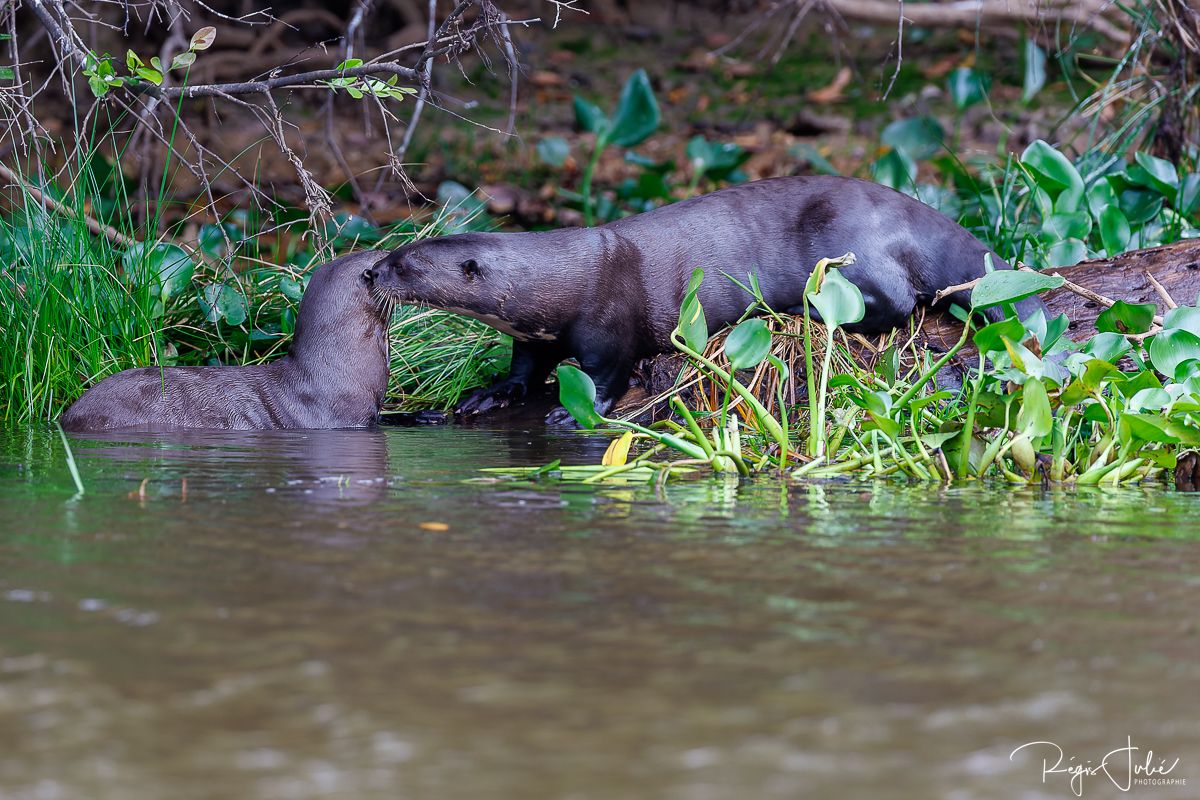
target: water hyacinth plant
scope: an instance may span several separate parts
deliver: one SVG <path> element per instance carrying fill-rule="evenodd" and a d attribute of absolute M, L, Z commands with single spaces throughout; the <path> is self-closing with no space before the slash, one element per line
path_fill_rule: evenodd
<path fill-rule="evenodd" d="M 683 301 L 673 341 L 696 371 L 722 391 L 719 404 L 703 409 L 685 402 L 685 392 L 677 389 L 668 399 L 675 418 L 648 425 L 597 415 L 591 379 L 573 366 L 559 367 L 560 399 L 581 427 L 619 432 L 602 465 L 505 472 L 569 477 L 595 482 L 615 477 L 665 480 L 685 469 L 749 475 L 759 471 L 789 469 L 795 477 L 899 477 L 927 481 L 1001 479 L 1016 483 L 1039 481 L 1080 486 L 1139 482 L 1170 476 L 1179 454 L 1200 446 L 1200 308 L 1182 305 L 1159 317 L 1152 306 L 1117 302 L 1097 320 L 1097 334 L 1079 344 L 1066 338 L 1067 317 L 1018 319 L 1011 308 L 1020 299 L 1064 285 L 1062 277 L 1025 270 L 991 271 L 975 284 L 962 335 L 952 348 L 935 359 L 927 353 L 904 370 L 886 357 L 869 366 L 855 363 L 843 326 L 862 319 L 862 295 L 837 269 L 853 260 L 853 255 L 821 261 L 811 273 L 805 296 L 808 312 L 800 318 L 806 399 L 786 406 L 779 380 L 771 410 L 742 376 L 766 363 L 777 379 L 788 379 L 790 366 L 776 354 L 797 333 L 784 330 L 785 319 L 763 305 L 753 277 L 746 287 L 758 298 L 746 312 L 766 315 L 742 320 L 724 335 L 722 364 L 711 355 L 702 308 L 696 294 L 704 275 L 696 271 Z M 939 384 L 943 369 L 970 345 L 975 361 L 954 390 Z M 1010 311 L 1002 321 L 978 326 L 978 312 L 996 306 Z"/>

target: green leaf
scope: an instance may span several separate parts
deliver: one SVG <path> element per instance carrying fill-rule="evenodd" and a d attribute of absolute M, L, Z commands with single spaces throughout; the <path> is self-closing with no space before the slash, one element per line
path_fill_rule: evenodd
<path fill-rule="evenodd" d="M 1200 308 L 1181 306 L 1167 311 L 1164 317 L 1164 329 L 1180 329 L 1187 330 L 1200 336 Z"/>
<path fill-rule="evenodd" d="M 1043 236 L 1049 243 L 1055 243 L 1068 239 L 1074 239 L 1085 240 L 1091 230 L 1092 220 L 1087 212 L 1081 210 L 1071 213 L 1054 213 L 1043 221 Z"/>
<path fill-rule="evenodd" d="M 641 143 L 658 129 L 660 122 L 660 112 L 645 69 L 639 69 L 628 80 L 622 90 L 612 124 L 609 141 L 622 147 L 632 147 Z"/>
<path fill-rule="evenodd" d="M 771 349 L 772 337 L 769 328 L 762 319 L 748 319 L 737 325 L 728 335 L 724 345 L 724 349 L 733 370 L 741 370 L 755 367 L 765 359 Z"/>
<path fill-rule="evenodd" d="M 1021 407 L 1018 413 L 1017 420 L 1018 431 L 1032 439 L 1040 438 L 1050 433 L 1053 426 L 1053 419 L 1049 399 L 1045 388 L 1041 381 L 1034 377 L 1030 377 L 1025 382 L 1022 396 Z"/>
<path fill-rule="evenodd" d="M 1118 205 L 1117 195 L 1110 180 L 1106 177 L 1102 177 L 1087 190 L 1087 203 L 1093 218 L 1099 223 L 1105 209 L 1109 207 Z"/>
<path fill-rule="evenodd" d="M 1106 207 L 1099 216 L 1101 239 L 1106 252 L 1110 256 L 1114 256 L 1124 252 L 1128 246 L 1132 234 L 1128 220 L 1118 206 L 1114 204 Z"/>
<path fill-rule="evenodd" d="M 1132 304 L 1122 300 L 1117 300 L 1114 305 L 1098 315 L 1095 325 L 1097 331 L 1127 334 L 1133 334 L 1144 333 L 1150 329 L 1157 309 L 1155 303 L 1141 304 Z"/>
<path fill-rule="evenodd" d="M 361 66 L 365 63 L 362 59 L 352 58 L 343 61 L 335 67 L 336 70 L 343 71 L 349 69 L 353 69 Z"/>
<path fill-rule="evenodd" d="M 1200 206 L 1200 173 L 1191 173 L 1182 179 L 1175 206 L 1177 211 L 1184 216 L 1191 216 Z"/>
<path fill-rule="evenodd" d="M 1124 336 L 1114 333 L 1099 333 L 1089 339 L 1083 347 L 1082 352 L 1102 361 L 1114 364 L 1127 352 L 1131 349 L 1131 344 Z"/>
<path fill-rule="evenodd" d="M 966 67 L 959 67 L 950 73 L 948 80 L 948 89 L 951 97 L 957 109 L 960 111 L 985 100 L 990 83 L 990 78 L 982 72 Z"/>
<path fill-rule="evenodd" d="M 363 91 L 353 85 L 346 87 L 346 91 L 355 99 L 361 99 L 365 96 Z"/>
<path fill-rule="evenodd" d="M 1131 225 L 1135 227 L 1146 223 L 1158 216 L 1162 209 L 1164 202 L 1163 196 L 1155 191 L 1140 189 L 1126 189 L 1119 194 L 1119 205 Z"/>
<path fill-rule="evenodd" d="M 180 293 L 189 285 L 193 275 L 195 264 L 185 251 L 173 244 L 163 243 L 148 245 L 142 241 L 126 249 L 122 257 L 122 268 L 126 274 L 143 285 L 148 285 L 155 294 L 166 300 Z"/>
<path fill-rule="evenodd" d="M 127 67 L 130 72 L 135 72 L 138 67 L 143 66 L 144 62 L 142 60 L 135 52 L 130 49 L 127 49 L 126 62 Z"/>
<path fill-rule="evenodd" d="M 893 148 L 877 160 L 872 166 L 872 177 L 875 182 L 902 191 L 911 191 L 917 177 L 917 164 L 901 150 Z"/>
<path fill-rule="evenodd" d="M 902 152 L 914 161 L 930 159 L 944 148 L 944 131 L 938 122 L 932 117 L 923 116 L 898 120 L 891 123 L 885 127 L 881 135 L 881 141 L 894 149 Z"/>
<path fill-rule="evenodd" d="M 1159 387 L 1151 387 L 1138 390 L 1129 398 L 1126 404 L 1126 409 L 1131 412 L 1154 411 L 1160 411 L 1170 405 L 1173 401 L 1171 394 Z"/>
<path fill-rule="evenodd" d="M 809 301 L 819 314 L 824 325 L 828 328 L 839 327 L 861 321 L 865 315 L 865 305 L 861 291 L 836 269 L 829 269 L 817 293 L 806 293 Z"/>
<path fill-rule="evenodd" d="M 1080 262 L 1087 258 L 1087 247 L 1080 239 L 1068 238 L 1053 244 L 1047 251 L 1048 264 L 1052 267 L 1071 266 Z"/>
<path fill-rule="evenodd" d="M 602 136 L 608 130 L 610 123 L 606 115 L 600 108 L 581 97 L 577 95 L 573 97 L 573 107 L 577 125 L 581 130 Z"/>
<path fill-rule="evenodd" d="M 1175 199 L 1179 186 L 1179 178 L 1174 165 L 1167 161 L 1138 150 L 1135 154 L 1136 161 L 1144 170 L 1149 179 L 1148 183 L 1169 199 Z"/>
<path fill-rule="evenodd" d="M 190 67 L 195 62 L 196 56 L 194 52 L 186 51 L 176 55 L 172 60 L 170 68 L 171 70 Z"/>
<path fill-rule="evenodd" d="M 708 328 L 701 303 L 695 293 L 689 293 L 685 298 L 680 311 L 679 327 L 682 337 L 689 348 L 696 352 L 703 352 L 708 341 Z"/>
<path fill-rule="evenodd" d="M 543 163 L 557 168 L 563 166 L 570 154 L 570 146 L 565 138 L 557 136 L 542 138 L 536 146 L 537 155 Z"/>
<path fill-rule="evenodd" d="M 214 323 L 224 319 L 228 324 L 239 325 L 247 319 L 247 306 L 245 298 L 237 288 L 223 283 L 214 283 L 205 286 L 201 292 L 198 300 L 206 319 Z"/>
<path fill-rule="evenodd" d="M 190 41 L 189 48 L 194 51 L 201 51 L 209 48 L 214 43 L 216 36 L 216 29 L 211 26 L 205 26 L 196 31 L 193 35 Z"/>
<path fill-rule="evenodd" d="M 324 230 L 325 236 L 331 243 L 336 244 L 375 243 L 382 238 L 382 233 L 377 228 L 364 218 L 353 214 L 343 212 L 337 214 L 327 222 Z"/>
<path fill-rule="evenodd" d="M 1022 95 L 1022 103 L 1028 104 L 1044 86 L 1046 79 L 1046 55 L 1042 48 L 1030 37 L 1025 37 L 1023 44 L 1024 79 Z"/>
<path fill-rule="evenodd" d="M 1052 191 L 1070 191 L 1082 197 L 1084 189 L 1082 179 L 1073 164 L 1060 152 L 1044 141 L 1039 139 L 1031 143 L 1022 154 L 1021 162 L 1033 172 L 1038 185 Z"/>
<path fill-rule="evenodd" d="M 1014 303 L 1046 290 L 1057 288 L 1063 285 L 1064 279 L 1060 276 L 1020 270 L 995 270 L 984 275 L 972 290 L 971 297 L 972 310 L 979 310 L 1007 303 Z"/>
<path fill-rule="evenodd" d="M 13 68 L 8 66 L 0 66 L 0 80 L 10 81 L 15 79 L 15 72 Z"/>
<path fill-rule="evenodd" d="M 1157 415 L 1129 413 L 1121 413 L 1119 421 L 1121 439 L 1126 440 L 1132 440 L 1165 443 L 1179 443 L 1179 438 L 1169 431 L 1169 421 Z"/>
<path fill-rule="evenodd" d="M 719 143 L 709 142 L 704 136 L 698 135 L 690 139 L 686 148 L 686 156 L 693 169 L 698 175 L 708 177 L 713 180 L 723 180 L 749 158 L 750 154 L 740 146 L 733 142 Z"/>
<path fill-rule="evenodd" d="M 1001 352 L 1006 352 L 1005 340 L 1012 342 L 1022 342 L 1026 337 L 1027 332 L 1025 327 L 1019 319 L 1013 317 L 986 325 L 973 334 L 972 339 L 980 353 Z"/>
<path fill-rule="evenodd" d="M 560 402 L 576 422 L 584 429 L 594 429 L 603 424 L 603 419 L 595 410 L 596 389 L 593 380 L 580 369 L 564 363 L 557 368 L 557 376 Z"/>
<path fill-rule="evenodd" d="M 287 275 L 283 275 L 279 280 L 279 287 L 282 294 L 286 297 L 294 302 L 301 302 L 305 284 Z"/>
<path fill-rule="evenodd" d="M 1169 379 L 1175 380 L 1177 371 L 1180 365 L 1187 361 L 1200 358 L 1200 336 L 1182 328 L 1167 329 L 1153 337 L 1150 347 L 1150 359 L 1155 368 Z"/>

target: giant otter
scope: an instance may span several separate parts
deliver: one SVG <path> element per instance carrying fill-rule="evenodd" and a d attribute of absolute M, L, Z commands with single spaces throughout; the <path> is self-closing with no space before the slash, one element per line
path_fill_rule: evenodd
<path fill-rule="evenodd" d="M 398 289 L 393 269 L 379 264 L 383 252 L 367 251 L 344 256 L 315 270 L 302 298 L 294 339 L 288 355 L 267 365 L 245 366 L 177 367 L 129 369 L 103 379 L 64 412 L 60 420 L 64 430 L 83 431 L 128 428 L 194 428 L 239 429 L 364 427 L 375 423 L 388 381 L 388 328 Z"/>
<path fill-rule="evenodd" d="M 702 268 L 706 272 L 699 295 L 711 333 L 742 317 L 753 298 L 721 272 L 744 282 L 754 272 L 767 303 L 777 311 L 800 313 L 805 282 L 818 259 L 854 252 L 858 261 L 842 271 L 863 292 L 866 318 L 851 329 L 866 332 L 889 330 L 906 322 L 918 304 L 929 304 L 938 290 L 983 276 L 988 252 L 996 268 L 1009 268 L 993 251 L 935 209 L 890 188 L 857 179 L 822 176 L 774 178 L 732 187 L 593 228 L 524 233 L 472 233 L 414 242 L 395 250 L 382 264 L 396 271 L 404 301 L 418 302 L 477 318 L 515 338 L 510 376 L 462 400 L 457 413 L 478 414 L 520 400 L 564 358 L 575 357 L 596 384 L 596 410 L 605 414 L 626 389 L 636 359 L 673 349 L 670 338 L 692 270 Z M 1033 297 L 1016 305 L 1022 318 L 1045 306 Z M 567 422 L 565 410 L 558 407 L 547 419 L 552 422 Z M 948 299 L 967 307 L 968 292 L 959 292 Z"/>

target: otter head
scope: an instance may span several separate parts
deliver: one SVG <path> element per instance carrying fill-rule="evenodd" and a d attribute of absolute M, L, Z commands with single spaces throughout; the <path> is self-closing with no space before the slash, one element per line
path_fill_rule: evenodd
<path fill-rule="evenodd" d="M 386 254 L 378 251 L 363 251 L 344 256 L 321 266 L 313 272 L 304 291 L 298 316 L 294 347 L 318 346 L 328 351 L 337 341 L 353 351 L 364 338 L 373 338 L 385 344 L 392 313 L 401 297 L 382 262 Z"/>
<path fill-rule="evenodd" d="M 503 316 L 501 304 L 509 281 L 502 282 L 491 257 L 493 248 L 483 234 L 464 234 L 411 243 L 393 251 L 379 266 L 389 271 L 388 279 L 405 302 L 419 303 L 482 318 Z"/>

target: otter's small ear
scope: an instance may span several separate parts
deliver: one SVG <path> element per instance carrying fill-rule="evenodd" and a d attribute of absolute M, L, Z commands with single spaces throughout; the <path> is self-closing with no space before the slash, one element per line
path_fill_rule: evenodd
<path fill-rule="evenodd" d="M 460 264 L 460 267 L 466 277 L 470 279 L 480 276 L 483 271 L 475 259 L 468 259 Z"/>
<path fill-rule="evenodd" d="M 370 282 L 374 280 L 376 276 L 376 271 L 372 268 L 368 268 L 363 271 L 361 275 L 364 281 Z"/>

